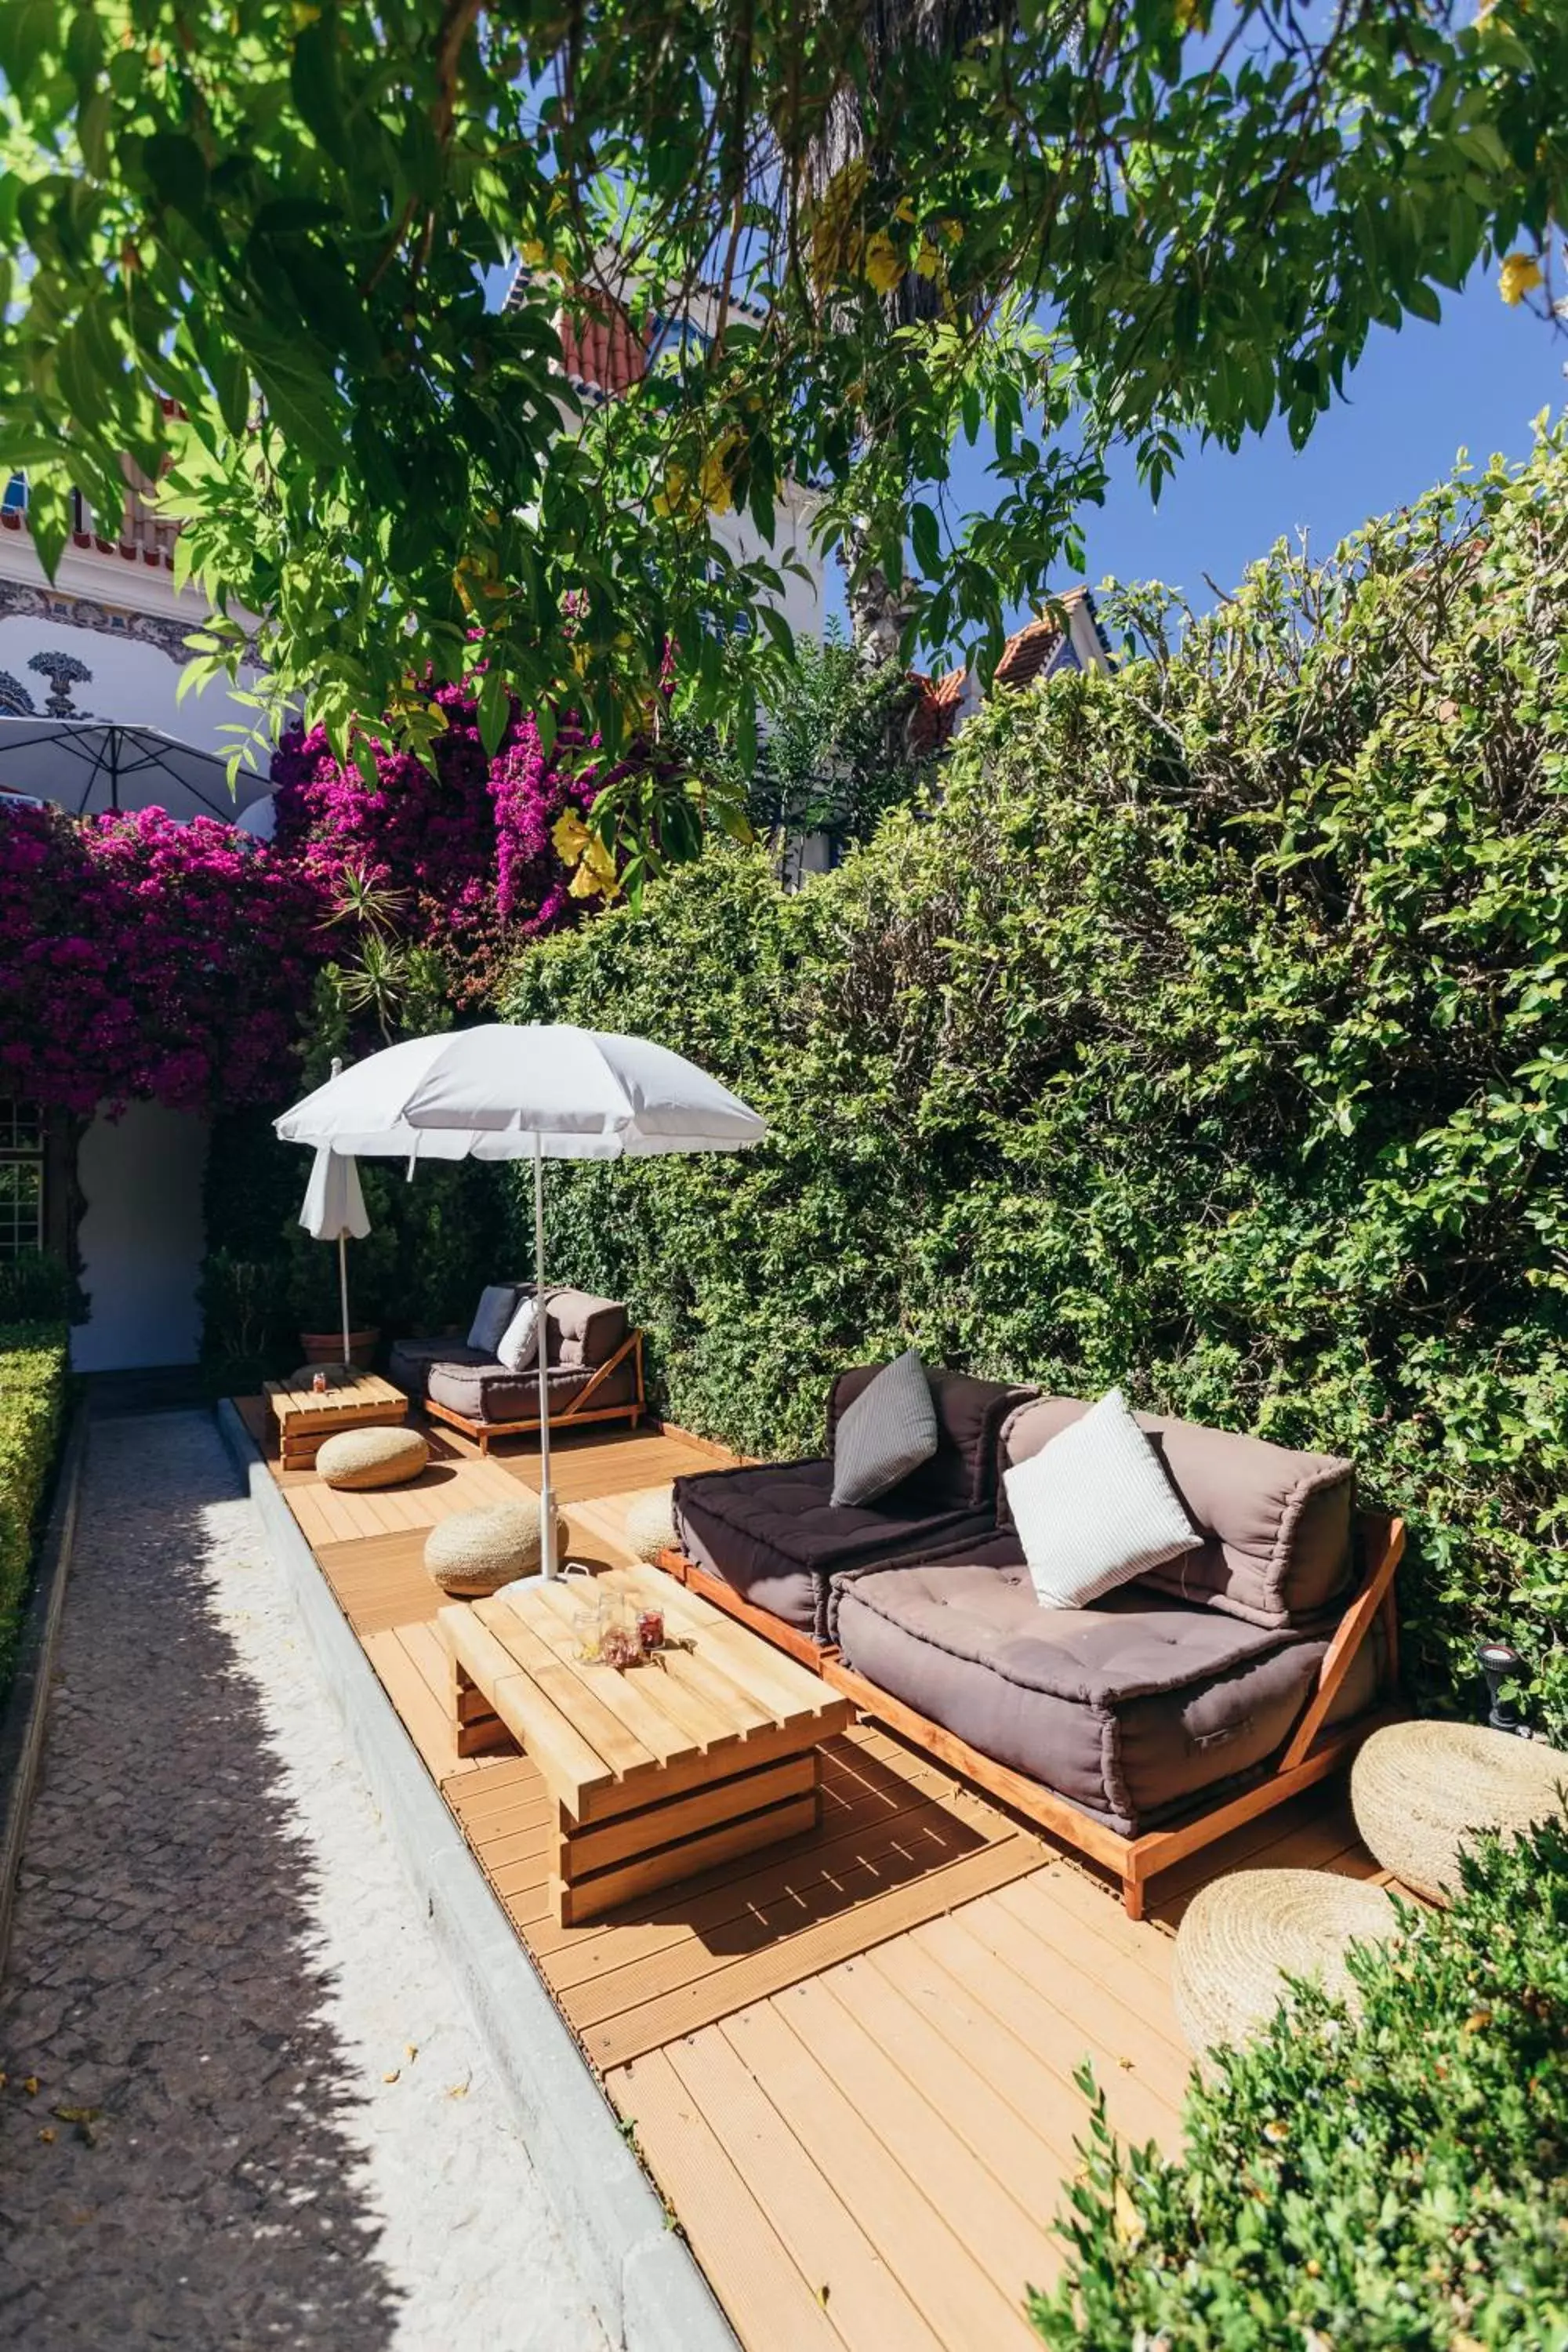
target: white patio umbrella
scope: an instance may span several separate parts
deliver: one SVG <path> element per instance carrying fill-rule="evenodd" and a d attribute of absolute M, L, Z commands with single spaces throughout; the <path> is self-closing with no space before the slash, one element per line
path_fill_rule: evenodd
<path fill-rule="evenodd" d="M 336 1241 L 338 1247 L 344 1369 L 350 1368 L 350 1321 L 346 1256 L 346 1239 L 363 1239 L 371 1228 L 355 1160 L 324 1145 L 317 1150 L 299 1222 L 318 1241 Z"/>
<path fill-rule="evenodd" d="M 410 1041 L 384 1049 L 334 1077 L 275 1123 L 279 1138 L 346 1155 L 406 1157 L 411 1178 L 417 1159 L 502 1160 L 532 1158 L 541 1461 L 541 1552 L 542 1574 L 554 1575 L 554 1509 L 550 1483 L 549 1411 L 543 1250 L 543 1159 L 595 1160 L 743 1149 L 759 1141 L 766 1130 L 762 1118 L 693 1063 L 652 1042 L 563 1025 L 490 1025 Z"/>

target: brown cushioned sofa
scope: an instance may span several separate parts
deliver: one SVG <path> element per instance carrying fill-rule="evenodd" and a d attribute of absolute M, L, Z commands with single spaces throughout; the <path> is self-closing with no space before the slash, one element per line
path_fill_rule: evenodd
<path fill-rule="evenodd" d="M 1002 1487 L 997 1530 L 967 1558 L 890 1573 L 861 1569 L 838 1577 L 833 1616 L 840 1654 L 827 1674 L 865 1708 L 932 1746 L 1047 1825 L 1121 1872 L 1128 1906 L 1137 1916 L 1147 1876 L 1342 1762 L 1378 1710 L 1394 1667 L 1391 1580 L 1403 1541 L 1398 1523 L 1356 1517 L 1352 1464 L 1158 1416 L 1138 1415 L 1203 1539 L 1199 1547 L 1080 1611 L 1044 1608 L 1037 1599 Z M 1004 1467 L 1024 1461 L 1089 1409 L 1079 1401 L 1048 1397 L 1011 1416 L 1000 1439 Z"/>
<path fill-rule="evenodd" d="M 547 1374 L 552 1430 L 624 1418 L 635 1428 L 646 1408 L 641 1333 L 631 1328 L 625 1306 L 579 1290 L 563 1286 L 546 1290 Z M 390 1354 L 388 1376 L 432 1415 L 476 1438 L 484 1453 L 495 1436 L 538 1432 L 538 1366 L 510 1370 L 482 1350 L 455 1340 L 421 1339 L 396 1342 Z M 515 1285 L 517 1301 L 531 1286 Z"/>
<path fill-rule="evenodd" d="M 835 1576 L 848 1569 L 952 1558 L 984 1540 L 995 1529 L 999 1437 L 1005 1420 L 1032 1393 L 1028 1390 L 927 1369 L 940 1435 L 935 1456 L 888 1495 L 867 1506 L 833 1505 L 835 1433 L 843 1414 L 881 1368 L 868 1365 L 849 1370 L 835 1380 L 828 1402 L 826 1454 L 808 1460 L 689 1475 L 674 1482 L 676 1536 L 692 1581 L 745 1619 L 754 1612 L 776 1640 L 782 1626 L 796 1638 L 781 1644 L 812 1659 L 834 1639 Z"/>
<path fill-rule="evenodd" d="M 1138 1414 L 1202 1539 L 1195 1549 L 1082 1610 L 1047 1609 L 1037 1601 L 1000 1478 L 1085 1412 L 1087 1404 L 931 1372 L 945 1454 L 872 1512 L 832 1510 L 832 1460 L 701 1475 L 676 1482 L 674 1570 L 794 1653 L 806 1656 L 867 1715 L 885 1722 L 1121 1876 L 1128 1912 L 1141 1916 L 1148 1878 L 1342 1765 L 1384 1711 L 1397 1671 L 1392 1580 L 1404 1543 L 1400 1521 L 1356 1512 L 1352 1464 L 1171 1419 Z M 829 1413 L 829 1455 L 834 1424 L 872 1371 L 842 1375 Z M 994 1448 L 988 1475 L 977 1448 Z"/>

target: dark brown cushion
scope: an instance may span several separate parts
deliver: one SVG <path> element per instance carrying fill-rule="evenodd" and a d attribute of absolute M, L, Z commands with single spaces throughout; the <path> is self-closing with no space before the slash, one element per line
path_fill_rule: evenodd
<path fill-rule="evenodd" d="M 551 1366 L 593 1368 L 606 1362 L 628 1336 L 629 1320 L 624 1305 L 572 1287 L 551 1291 L 547 1286 L 546 1312 L 549 1337 L 547 1364 Z"/>
<path fill-rule="evenodd" d="M 474 1420 L 492 1423 L 535 1419 L 538 1412 L 538 1378 L 536 1366 L 515 1371 L 494 1362 L 468 1363 L 452 1360 L 431 1364 L 426 1378 L 426 1398 Z M 592 1366 L 549 1367 L 547 1380 L 552 1413 L 563 1409 L 585 1388 L 595 1373 Z M 595 1391 L 588 1412 L 632 1403 L 635 1394 L 635 1369 L 629 1360 L 610 1372 Z"/>
<path fill-rule="evenodd" d="M 1008 1418 L 1035 1393 L 1026 1387 L 981 1380 L 927 1366 L 926 1374 L 939 1426 L 937 1453 L 880 1502 L 883 1507 L 895 1503 L 930 1510 L 990 1510 L 994 1503 L 999 1472 L 998 1445 L 1002 1430 Z M 844 1372 L 833 1383 L 828 1404 L 826 1451 L 833 1455 L 837 1424 L 846 1410 L 883 1370 L 881 1366 L 861 1366 Z"/>
<path fill-rule="evenodd" d="M 408 1339 L 395 1343 L 389 1354 L 388 1375 L 391 1381 L 415 1401 L 425 1399 L 429 1369 L 436 1362 L 480 1363 L 491 1361 L 478 1349 L 472 1349 L 460 1339 Z"/>
<path fill-rule="evenodd" d="M 1205 1541 L 1141 1580 L 1154 1591 L 1258 1626 L 1316 1632 L 1342 1600 L 1352 1580 L 1353 1465 L 1341 1458 L 1290 1451 L 1253 1436 L 1207 1428 L 1172 1418 L 1138 1413 L 1135 1419 L 1160 1453 L 1167 1473 Z M 1009 1465 L 1029 1458 L 1089 1408 L 1080 1400 L 1042 1397 L 1014 1413 L 1002 1432 L 1002 1461 Z M 998 1501 L 998 1526 L 1010 1525 L 1005 1488 Z"/>
<path fill-rule="evenodd" d="M 837 1639 L 851 1668 L 991 1758 L 1035 1780 L 1126 1835 L 1183 1811 L 1201 1793 L 1261 1765 L 1282 1746 L 1305 1703 L 1327 1644 L 1323 1641 L 1254 1626 L 1129 1585 L 1087 1611 L 1042 1610 L 1024 1570 L 973 1563 L 915 1567 L 842 1576 L 836 1592 Z"/>
<path fill-rule="evenodd" d="M 989 1513 L 932 1509 L 907 1501 L 914 1480 L 872 1507 L 832 1506 L 832 1463 L 813 1460 L 691 1475 L 674 1482 L 674 1518 L 679 1547 L 749 1600 L 818 1640 L 829 1640 L 829 1578 L 840 1568 L 907 1559 L 926 1559 L 967 1552 L 989 1529 Z"/>

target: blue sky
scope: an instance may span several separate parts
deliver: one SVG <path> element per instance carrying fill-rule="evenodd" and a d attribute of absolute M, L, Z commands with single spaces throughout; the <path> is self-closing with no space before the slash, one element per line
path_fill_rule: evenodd
<path fill-rule="evenodd" d="M 1560 409 L 1568 394 L 1563 374 L 1568 341 L 1523 308 L 1510 310 L 1500 300 L 1495 267 L 1474 276 L 1460 295 L 1444 297 L 1445 317 L 1437 325 L 1411 320 L 1399 334 L 1375 329 L 1359 369 L 1347 381 L 1347 398 L 1323 415 L 1305 450 L 1294 452 L 1281 425 L 1235 453 L 1194 447 L 1153 507 L 1129 459 L 1101 508 L 1085 514 L 1089 581 L 1160 578 L 1184 589 L 1197 610 L 1213 604 L 1204 573 L 1228 589 L 1275 539 L 1304 526 L 1321 553 L 1369 517 L 1407 503 L 1447 472 L 1461 446 L 1481 464 L 1496 450 L 1519 457 L 1529 449 L 1531 419 L 1544 407 Z M 983 509 L 989 496 L 982 449 L 961 448 L 952 497 L 955 509 Z M 843 614 L 842 576 L 830 565 L 829 610 Z"/>

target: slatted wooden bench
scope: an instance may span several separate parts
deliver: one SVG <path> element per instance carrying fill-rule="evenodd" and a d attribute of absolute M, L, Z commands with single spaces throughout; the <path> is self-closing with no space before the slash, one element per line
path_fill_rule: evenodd
<path fill-rule="evenodd" d="M 820 1680 L 654 1568 L 609 1570 L 605 1579 L 635 1606 L 660 1609 L 671 1647 L 624 1673 L 580 1655 L 595 1588 L 575 1577 L 519 1586 L 471 1605 L 444 1608 L 437 1621 L 450 1660 L 459 1754 L 473 1755 L 517 1741 L 537 1764 L 556 1811 L 551 1893 L 559 1924 L 571 1927 L 658 1888 L 816 1826 L 820 1806 L 821 1744 L 852 1723 L 855 1711 Z"/>

